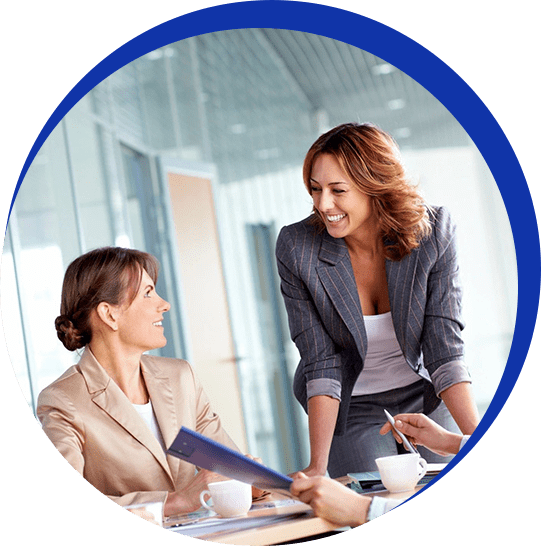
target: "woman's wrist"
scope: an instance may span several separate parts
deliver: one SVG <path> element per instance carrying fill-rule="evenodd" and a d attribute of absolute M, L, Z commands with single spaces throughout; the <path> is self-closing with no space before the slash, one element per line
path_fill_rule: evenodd
<path fill-rule="evenodd" d="M 446 444 L 445 451 L 450 454 L 456 454 L 460 451 L 461 444 L 463 437 L 461 434 L 449 433 Z"/>
<path fill-rule="evenodd" d="M 188 506 L 186 497 L 180 495 L 176 492 L 169 492 L 166 500 L 164 506 L 164 517 L 185 513 L 192 511 Z"/>
<path fill-rule="evenodd" d="M 315 475 L 323 476 L 326 474 L 327 468 L 327 462 L 322 462 L 322 460 L 314 459 L 312 458 L 309 465 L 302 471 L 308 476 L 317 476 Z"/>
<path fill-rule="evenodd" d="M 368 521 L 368 515 L 370 507 L 372 501 L 372 497 L 362 495 L 358 495 L 353 504 L 354 507 L 353 516 L 350 522 L 349 521 L 349 526 L 354 527 L 361 525 Z"/>

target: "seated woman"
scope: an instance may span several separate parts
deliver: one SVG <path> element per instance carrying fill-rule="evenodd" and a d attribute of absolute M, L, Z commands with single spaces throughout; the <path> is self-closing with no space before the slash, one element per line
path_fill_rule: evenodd
<path fill-rule="evenodd" d="M 200 507 L 199 496 L 209 482 L 225 479 L 207 470 L 197 472 L 193 465 L 164 453 L 183 425 L 238 451 L 236 446 L 227 434 L 188 362 L 142 354 L 166 344 L 162 322 L 171 305 L 158 295 L 155 288 L 158 275 L 158 262 L 153 256 L 137 250 L 107 247 L 91 251 L 73 261 L 66 271 L 62 292 L 61 314 L 55 321 L 58 337 L 70 352 L 84 347 L 80 361 L 40 393 L 37 413 L 46 434 L 70 464 L 100 491 L 122 505 L 159 501 L 164 501 L 164 516 L 189 512 Z"/>

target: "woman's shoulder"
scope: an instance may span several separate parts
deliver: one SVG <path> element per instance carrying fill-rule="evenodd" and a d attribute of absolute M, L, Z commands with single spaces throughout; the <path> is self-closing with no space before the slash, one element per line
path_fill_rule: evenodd
<path fill-rule="evenodd" d="M 456 228 L 456 226 L 449 209 L 445 206 L 429 206 L 428 209 L 429 217 L 432 228 L 430 237 L 441 242 L 449 241 L 454 235 Z"/>
<path fill-rule="evenodd" d="M 449 209 L 445 206 L 437 206 L 431 205 L 427 207 L 431 229 L 429 234 L 425 238 L 421 240 L 419 245 L 418 250 L 436 258 L 441 255 L 451 246 L 456 246 L 455 236 L 456 234 L 456 226 Z"/>
<path fill-rule="evenodd" d="M 183 359 L 151 355 L 143 355 L 141 361 L 145 369 L 154 375 L 172 377 L 179 377 L 185 375 L 193 375 L 194 373 L 193 369 L 189 362 Z"/>
<path fill-rule="evenodd" d="M 427 209 L 430 223 L 432 224 L 433 228 L 444 229 L 453 223 L 451 213 L 447 207 L 443 205 L 426 205 Z"/>
<path fill-rule="evenodd" d="M 315 223 L 313 214 L 298 222 L 282 227 L 277 240 L 277 251 L 288 249 L 290 250 L 295 247 L 321 243 L 320 242 L 324 231 Z"/>
<path fill-rule="evenodd" d="M 55 405 L 53 401 L 67 401 L 76 399 L 80 399 L 81 392 L 88 392 L 85 381 L 78 364 L 70 367 L 59 377 L 42 390 L 38 397 L 37 406 L 50 405 Z"/>

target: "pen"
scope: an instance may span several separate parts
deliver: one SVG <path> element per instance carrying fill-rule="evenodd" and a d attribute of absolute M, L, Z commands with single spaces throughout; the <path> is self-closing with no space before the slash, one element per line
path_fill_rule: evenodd
<path fill-rule="evenodd" d="M 412 453 L 416 453 L 419 454 L 418 450 L 410 443 L 403 433 L 398 430 L 395 425 L 395 421 L 392 415 L 388 411 L 384 409 L 385 414 L 394 431 L 397 433 L 402 440 L 404 445 L 406 449 Z"/>

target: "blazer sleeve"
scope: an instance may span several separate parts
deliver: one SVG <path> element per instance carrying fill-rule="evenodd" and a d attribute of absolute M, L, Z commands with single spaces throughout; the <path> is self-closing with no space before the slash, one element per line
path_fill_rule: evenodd
<path fill-rule="evenodd" d="M 424 364 L 431 377 L 435 390 L 438 395 L 453 384 L 472 381 L 464 362 L 464 344 L 461 333 L 464 327 L 462 319 L 462 298 L 463 292 L 459 277 L 456 242 L 456 227 L 447 210 L 443 207 L 438 210 L 434 228 L 434 239 L 437 250 L 437 259 L 428 277 L 427 298 L 421 342 L 423 353 Z"/>
<path fill-rule="evenodd" d="M 276 251 L 277 266 L 281 281 L 281 290 L 288 316 L 289 327 L 292 340 L 298 348 L 301 358 L 295 377 L 294 388 L 297 397 L 304 406 L 305 400 L 300 399 L 318 394 L 324 394 L 340 399 L 341 382 L 342 382 L 341 356 L 333 340 L 328 333 L 323 324 L 310 292 L 300 275 L 297 255 L 300 251 L 287 229 L 283 227 L 277 240 Z M 299 396 L 301 390 L 303 395 Z"/>
<path fill-rule="evenodd" d="M 37 415 L 42 425 L 42 429 L 56 448 L 72 466 L 77 471 L 83 476 L 85 462 L 83 454 L 85 441 L 85 426 L 69 396 L 60 390 L 50 387 L 41 393 L 38 399 Z M 106 495 L 121 506 L 127 506 L 133 504 L 147 503 L 160 501 L 166 502 L 168 491 L 136 491 L 120 496 Z"/>

